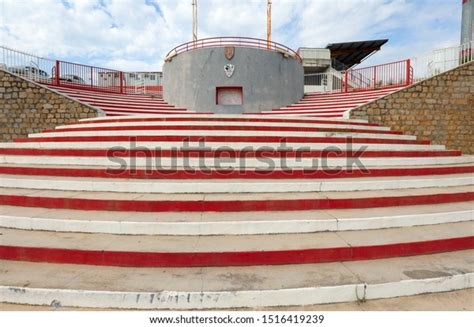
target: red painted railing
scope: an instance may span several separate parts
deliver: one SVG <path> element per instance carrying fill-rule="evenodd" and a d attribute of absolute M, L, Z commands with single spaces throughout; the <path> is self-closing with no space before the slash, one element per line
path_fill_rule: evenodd
<path fill-rule="evenodd" d="M 145 83 L 137 84 L 131 75 L 135 76 L 137 73 L 128 73 L 121 71 L 111 69 L 92 66 L 45 58 L 3 46 L 0 46 L 0 68 L 7 70 L 13 73 L 43 84 L 79 89 L 92 90 L 117 93 L 161 93 L 162 89 L 162 85 L 145 85 Z"/>
<path fill-rule="evenodd" d="M 352 69 L 347 70 L 344 75 L 343 92 L 348 92 L 360 90 L 364 90 L 385 88 L 409 85 L 413 83 L 413 68 L 412 70 L 410 59 L 400 61 L 378 65 L 368 67 Z"/>
<path fill-rule="evenodd" d="M 57 86 L 70 87 L 80 89 L 93 90 L 117 93 L 131 93 L 129 88 L 126 87 L 124 72 L 116 70 L 97 67 L 57 60 L 52 70 L 52 77 L 50 80 L 50 84 Z"/>
<path fill-rule="evenodd" d="M 254 48 L 278 52 L 285 54 L 301 62 L 301 59 L 297 52 L 286 46 L 275 42 L 261 39 L 245 37 L 236 37 L 231 36 L 227 37 L 221 37 L 207 38 L 188 42 L 180 45 L 171 50 L 166 56 L 166 60 L 174 56 L 181 53 L 198 49 L 207 48 L 224 47 L 228 46 L 239 47 Z"/>

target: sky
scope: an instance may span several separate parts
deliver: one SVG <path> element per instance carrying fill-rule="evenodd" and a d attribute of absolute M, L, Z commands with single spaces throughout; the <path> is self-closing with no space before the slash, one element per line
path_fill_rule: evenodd
<path fill-rule="evenodd" d="M 160 71 L 166 53 L 177 45 L 192 40 L 192 15 L 191 0 L 0 0 L 0 44 L 42 56 L 127 71 Z M 381 51 L 366 61 L 361 66 L 404 59 L 428 53 L 434 49 L 458 45 L 460 41 L 461 11 L 461 0 L 273 0 L 272 39 L 295 49 L 299 47 L 324 47 L 329 43 L 388 38 L 389 42 Z M 266 38 L 266 0 L 198 0 L 198 38 L 221 36 L 243 36 Z"/>

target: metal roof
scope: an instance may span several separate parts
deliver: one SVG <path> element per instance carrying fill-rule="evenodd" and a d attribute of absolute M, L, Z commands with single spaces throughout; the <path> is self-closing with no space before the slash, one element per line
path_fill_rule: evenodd
<path fill-rule="evenodd" d="M 353 42 L 333 43 L 327 45 L 326 48 L 331 50 L 331 58 L 342 64 L 347 68 L 354 66 L 360 63 L 365 59 L 374 53 L 380 50 L 383 45 L 388 42 L 388 39 L 382 39 L 378 40 L 358 41 Z"/>

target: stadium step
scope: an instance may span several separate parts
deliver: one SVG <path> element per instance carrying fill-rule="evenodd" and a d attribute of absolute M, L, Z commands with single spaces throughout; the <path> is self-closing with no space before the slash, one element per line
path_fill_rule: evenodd
<path fill-rule="evenodd" d="M 47 87 L 78 101 L 100 109 L 104 111 L 106 115 L 125 115 L 148 114 L 174 114 L 178 112 L 184 114 L 193 113 L 184 108 L 177 108 L 174 106 L 165 102 L 160 95 L 159 97 L 148 95 L 124 94 L 109 92 L 105 92 L 85 90 L 78 88 L 56 87 L 58 86 L 50 85 Z"/>
<path fill-rule="evenodd" d="M 474 200 L 474 193 L 471 185 L 465 186 L 386 190 L 347 192 L 260 193 L 257 198 L 254 193 L 212 194 L 203 194 L 153 193 L 147 194 L 119 192 L 107 192 L 44 190 L 19 188 L 0 188 L 0 205 L 6 205 L 63 209 L 144 212 L 244 212 L 259 211 L 263 212 L 278 211 L 296 211 L 330 209 L 347 209 L 435 204 L 444 203 L 464 202 Z"/>
<path fill-rule="evenodd" d="M 0 301 L 15 303 L 118 308 L 225 308 L 328 303 L 446 291 L 474 287 L 471 256 L 473 247 L 474 157 L 366 121 L 315 117 L 293 117 L 282 115 L 209 115 L 188 112 L 184 114 L 142 115 L 87 119 L 0 145 L 0 255 L 2 274 L 0 281 Z M 32 268 L 40 273 L 30 277 Z"/>
<path fill-rule="evenodd" d="M 468 174 L 474 172 L 474 167 L 468 164 L 460 165 L 445 165 L 416 167 L 408 166 L 377 168 L 379 167 L 360 169 L 353 168 L 315 169 L 240 169 L 236 170 L 226 169 L 206 169 L 202 168 L 194 169 L 141 169 L 125 168 L 120 170 L 108 167 L 68 165 L 37 165 L 3 164 L 0 168 L 0 174 L 9 175 L 38 176 L 92 177 L 99 178 L 152 179 L 179 180 L 183 179 L 196 180 L 221 180 L 234 179 L 241 180 L 248 179 L 257 180 L 280 179 L 284 180 L 303 179 L 309 180 L 316 179 L 322 179 L 327 180 L 343 178 L 367 178 L 401 176 L 432 176 L 456 174 Z"/>
<path fill-rule="evenodd" d="M 128 235 L 176 235 L 189 236 L 212 235 L 244 235 L 312 233 L 330 231 L 367 230 L 432 225 L 469 221 L 473 220 L 472 210 L 474 201 L 436 204 L 426 206 L 422 205 L 379 208 L 310 210 L 302 211 L 276 211 L 266 212 L 264 216 L 259 212 L 169 212 L 160 214 L 143 212 L 89 211 L 10 206 L 0 206 L 0 227 L 28 230 L 93 233 Z"/>
<path fill-rule="evenodd" d="M 471 185 L 473 181 L 472 174 L 464 174 L 429 176 L 386 177 L 370 178 L 328 179 L 313 179 L 309 180 L 301 179 L 286 180 L 282 179 L 268 179 L 257 181 L 234 179 L 209 179 L 205 180 L 193 179 L 187 181 L 183 179 L 176 180 L 170 179 L 149 180 L 141 179 L 115 179 L 112 174 L 111 178 L 85 177 L 64 177 L 60 179 L 56 176 L 42 176 L 0 175 L 0 188 L 22 188 L 44 190 L 82 191 L 105 192 L 122 192 L 147 194 L 151 193 L 174 194 L 215 194 L 220 193 L 224 194 L 255 193 L 297 193 L 318 192 L 337 192 L 390 190 L 446 187 L 467 186 Z M 109 170 L 110 175 L 114 170 Z"/>
<path fill-rule="evenodd" d="M 137 268 L 86 266 L 66 264 L 36 263 L 13 261 L 1 261 L 3 284 L 0 288 L 0 302 L 73 307 L 118 308 L 127 309 L 215 309 L 271 307 L 293 305 L 298 306 L 315 304 L 349 302 L 448 291 L 473 287 L 474 281 L 472 267 L 473 250 L 437 254 L 363 261 L 277 266 L 241 267 L 237 270 L 233 267 L 179 268 Z"/>
<path fill-rule="evenodd" d="M 397 228 L 377 230 L 326 232 L 299 234 L 259 235 L 193 236 L 178 236 L 89 234 L 0 229 L 0 259 L 57 263 L 82 264 L 104 266 L 151 267 L 190 267 L 280 265 L 352 261 L 436 253 L 470 249 L 474 248 L 474 236 L 471 236 L 474 225 L 472 221 L 425 226 Z"/>
<path fill-rule="evenodd" d="M 401 88 L 387 88 L 389 89 L 375 90 L 366 90 L 357 92 L 339 93 L 327 94 L 329 93 L 308 93 L 297 103 L 288 105 L 288 106 L 271 110 L 262 111 L 261 115 L 274 115 L 297 116 L 320 117 L 344 117 L 347 112 L 351 110 L 399 90 Z"/>

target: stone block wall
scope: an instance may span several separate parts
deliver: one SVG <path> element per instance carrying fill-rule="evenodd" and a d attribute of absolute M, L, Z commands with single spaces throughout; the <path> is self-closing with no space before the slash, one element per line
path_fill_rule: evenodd
<path fill-rule="evenodd" d="M 407 134 L 415 135 L 420 139 L 429 139 L 435 144 L 445 145 L 449 149 L 457 149 L 466 154 L 474 154 L 474 61 L 449 71 L 418 83 L 353 110 L 350 114 L 350 118 L 359 119 L 366 119 L 373 123 L 379 123 L 395 130 L 400 130 Z"/>
<path fill-rule="evenodd" d="M 35 83 L 0 69 L 0 142 L 10 141 L 20 137 L 25 137 L 30 133 L 40 132 L 45 129 L 53 128 L 59 125 L 74 122 L 80 119 L 97 117 L 103 115 L 102 111 L 76 101 L 65 96 L 45 88 Z"/>

